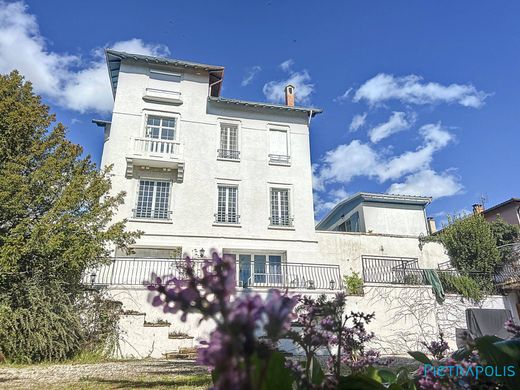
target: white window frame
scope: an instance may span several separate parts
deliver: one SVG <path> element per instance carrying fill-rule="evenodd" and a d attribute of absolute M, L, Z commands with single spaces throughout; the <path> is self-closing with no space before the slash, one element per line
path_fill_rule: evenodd
<path fill-rule="evenodd" d="M 241 158 L 241 121 L 225 118 L 219 118 L 217 121 L 218 132 L 217 137 L 217 160 L 232 161 L 239 162 Z M 221 144 L 222 130 L 223 125 L 235 126 L 237 133 L 236 137 L 237 139 L 236 144 L 237 148 L 236 153 L 237 151 L 237 158 L 221 157 L 220 149 L 222 150 Z M 229 144 L 229 135 L 228 137 L 228 146 Z M 226 150 L 231 150 L 229 149 L 223 149 Z"/>
<path fill-rule="evenodd" d="M 176 119 L 176 127 L 175 136 L 174 140 L 165 140 L 163 141 L 176 142 L 181 143 L 181 118 L 180 114 L 172 112 L 168 112 L 156 110 L 144 110 L 142 114 L 141 137 L 148 139 L 156 139 L 147 137 L 147 124 L 149 116 L 159 117 L 169 119 Z M 161 138 L 156 140 L 162 140 Z"/>
<path fill-rule="evenodd" d="M 217 201 L 215 217 L 215 224 L 224 224 L 226 225 L 231 224 L 235 225 L 240 223 L 239 204 L 239 189 L 238 185 L 234 184 L 224 183 L 217 183 Z M 230 191 L 228 191 L 232 188 L 236 190 L 235 217 L 235 221 L 228 221 L 230 215 L 229 211 L 230 207 L 229 198 Z M 220 192 L 220 188 L 226 188 L 225 195 L 225 203 L 224 220 L 219 220 L 219 210 Z"/>
<path fill-rule="evenodd" d="M 293 191 L 292 186 L 273 183 L 271 183 L 268 188 L 268 196 L 269 228 L 280 229 L 294 229 L 294 219 L 292 214 L 293 210 Z M 288 200 L 287 204 L 288 210 L 287 216 L 288 220 L 288 224 L 273 224 L 273 219 L 272 210 L 273 212 L 272 203 L 272 194 L 273 190 L 282 190 L 287 191 L 288 195 Z M 281 207 L 280 209 L 278 218 L 281 219 Z M 281 202 L 280 198 L 277 202 Z"/>
<path fill-rule="evenodd" d="M 172 194 L 173 182 L 170 180 L 158 178 L 146 177 L 141 177 L 136 180 L 136 187 L 134 191 L 135 195 L 135 199 L 134 203 L 135 207 L 132 212 L 132 220 L 139 221 L 169 222 L 170 224 L 172 217 L 171 219 L 172 210 L 171 206 L 172 200 Z M 152 198 L 151 203 L 152 207 L 150 211 L 150 217 L 145 217 L 137 216 L 138 212 L 139 198 L 139 194 L 141 186 L 141 181 L 147 181 L 154 182 L 153 189 Z M 167 202 L 166 218 L 158 218 L 154 217 L 155 209 L 155 204 L 157 193 L 157 182 L 169 183 L 168 199 Z"/>
<path fill-rule="evenodd" d="M 268 136 L 268 152 L 269 164 L 272 165 L 291 166 L 291 135 L 290 128 L 291 127 L 277 124 L 267 124 Z M 287 156 L 276 155 L 271 153 L 271 141 L 272 131 L 286 132 L 287 152 Z"/>

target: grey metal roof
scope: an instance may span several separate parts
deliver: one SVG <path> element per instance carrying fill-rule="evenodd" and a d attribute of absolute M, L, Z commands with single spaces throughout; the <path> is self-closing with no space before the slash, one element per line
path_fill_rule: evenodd
<path fill-rule="evenodd" d="M 359 192 L 337 203 L 316 226 L 316 230 L 332 216 L 336 210 L 344 205 L 361 199 L 362 201 L 401 204 L 413 204 L 425 206 L 429 204 L 432 200 L 432 197 L 419 196 L 391 194 Z"/>
<path fill-rule="evenodd" d="M 282 110 L 292 112 L 303 112 L 309 115 L 314 116 L 317 114 L 322 113 L 323 110 L 318 108 L 304 107 L 297 107 L 278 104 L 274 104 L 258 102 L 254 102 L 228 98 L 216 97 L 209 96 L 207 100 L 214 102 L 233 105 L 240 105 L 258 108 L 262 108 Z"/>
<path fill-rule="evenodd" d="M 111 124 L 111 121 L 106 120 L 92 119 L 92 123 L 93 123 L 100 127 L 105 127 L 110 124 Z"/>
<path fill-rule="evenodd" d="M 135 54 L 117 51 L 110 49 L 105 50 L 106 59 L 112 86 L 113 95 L 115 96 L 120 67 L 121 67 L 121 61 L 126 59 L 129 60 L 137 61 L 160 65 L 167 65 L 178 68 L 188 68 L 206 70 L 204 71 L 221 73 L 219 78 L 223 77 L 224 66 L 211 65 L 161 57 L 143 55 L 139 54 Z"/>

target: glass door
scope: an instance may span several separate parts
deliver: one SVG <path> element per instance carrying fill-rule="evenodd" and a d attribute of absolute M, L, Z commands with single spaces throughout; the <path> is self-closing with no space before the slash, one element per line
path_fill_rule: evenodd
<path fill-rule="evenodd" d="M 254 281 L 255 285 L 265 285 L 267 281 L 266 274 L 266 256 L 264 255 L 254 255 Z"/>
<path fill-rule="evenodd" d="M 242 287 L 248 287 L 251 283 L 251 255 L 240 254 L 239 257 L 239 286 Z"/>
<path fill-rule="evenodd" d="M 268 275 L 269 279 L 268 283 L 271 285 L 283 285 L 282 270 L 282 255 L 269 255 L 269 271 Z"/>

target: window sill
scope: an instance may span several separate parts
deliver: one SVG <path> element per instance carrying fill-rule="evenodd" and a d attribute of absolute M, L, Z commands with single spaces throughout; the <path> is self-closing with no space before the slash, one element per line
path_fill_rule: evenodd
<path fill-rule="evenodd" d="M 292 165 L 290 164 L 292 163 L 288 162 L 289 163 L 285 162 L 269 161 L 269 165 L 282 166 L 289 167 Z"/>
<path fill-rule="evenodd" d="M 217 160 L 220 161 L 238 162 L 240 162 L 240 159 L 236 159 L 220 157 L 217 157 Z"/>
<path fill-rule="evenodd" d="M 239 223 L 223 223 L 215 222 L 211 225 L 218 227 L 229 227 L 240 228 L 243 226 Z"/>
<path fill-rule="evenodd" d="M 295 229 L 295 227 L 293 226 L 284 226 L 272 225 L 268 225 L 268 229 L 277 230 L 285 230 L 294 231 Z"/>
<path fill-rule="evenodd" d="M 145 223 L 149 223 L 168 224 L 173 224 L 173 221 L 171 220 L 157 219 L 137 218 L 131 218 L 127 220 L 130 222 Z"/>

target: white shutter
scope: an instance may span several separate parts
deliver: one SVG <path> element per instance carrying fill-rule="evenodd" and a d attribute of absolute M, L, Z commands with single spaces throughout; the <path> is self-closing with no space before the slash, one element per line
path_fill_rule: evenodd
<path fill-rule="evenodd" d="M 270 154 L 284 156 L 288 156 L 288 148 L 287 135 L 287 131 L 277 130 L 270 130 Z"/>

